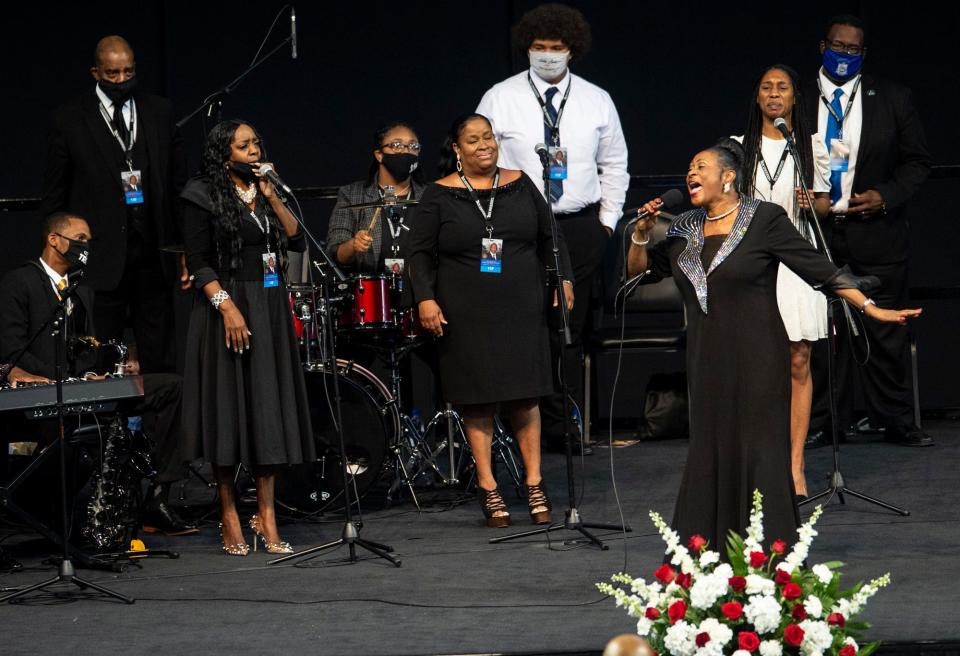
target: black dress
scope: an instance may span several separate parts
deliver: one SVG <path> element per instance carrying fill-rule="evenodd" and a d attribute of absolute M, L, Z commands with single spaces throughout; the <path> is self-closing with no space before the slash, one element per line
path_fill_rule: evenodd
<path fill-rule="evenodd" d="M 668 230 L 667 238 L 648 250 L 650 274 L 643 282 L 654 282 L 673 274 L 683 298 L 688 319 L 687 340 L 687 365 L 690 396 L 690 440 L 688 457 L 672 524 L 684 541 L 696 533 L 705 537 L 723 554 L 729 530 L 745 535 L 755 488 L 764 494 L 765 539 L 795 542 L 799 516 L 793 489 L 789 453 L 791 387 L 789 342 L 776 302 L 776 279 L 780 261 L 810 284 L 832 286 L 838 270 L 802 237 L 779 206 L 745 198 L 729 236 L 703 239 L 704 210 L 694 210 L 678 217 Z"/>
<path fill-rule="evenodd" d="M 448 322 L 438 343 L 442 389 L 447 400 L 459 404 L 478 404 L 540 397 L 553 391 L 547 324 L 548 290 L 545 266 L 552 261 L 553 246 L 548 211 L 542 196 L 525 173 L 519 179 L 497 188 L 492 219 L 494 239 L 503 239 L 501 274 L 481 273 L 481 240 L 487 236 L 483 218 L 467 190 L 434 184 L 425 191 L 416 210 L 409 242 L 410 274 L 415 301 L 436 300 Z M 490 190 L 477 190 L 484 209 L 488 206 Z M 561 247 L 564 271 L 570 271 L 565 248 Z"/>
<path fill-rule="evenodd" d="M 184 454 L 188 458 L 204 458 L 218 466 L 295 464 L 315 460 L 308 400 L 281 266 L 278 287 L 264 287 L 262 256 L 266 249 L 267 237 L 245 210 L 242 214 L 240 259 L 232 268 L 229 239 L 218 239 L 210 206 L 208 186 L 203 179 L 191 180 L 181 195 L 187 265 L 198 291 L 192 311 L 187 339 L 183 395 Z M 222 314 L 205 297 L 201 287 L 217 279 L 243 315 L 250 332 L 250 349 L 240 354 L 226 348 Z M 261 222 L 269 216 L 271 250 L 282 264 L 284 250 L 303 251 L 305 246 L 302 232 L 288 241 L 278 228 L 278 220 L 262 201 L 256 210 Z M 285 243 L 285 249 L 278 248 L 278 242 Z"/>

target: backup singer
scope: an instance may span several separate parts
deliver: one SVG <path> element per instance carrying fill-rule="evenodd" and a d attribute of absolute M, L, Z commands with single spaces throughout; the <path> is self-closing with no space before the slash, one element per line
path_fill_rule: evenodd
<path fill-rule="evenodd" d="M 423 327 L 439 336 L 441 382 L 446 400 L 463 406 L 465 429 L 476 464 L 480 502 L 489 527 L 510 526 L 511 520 L 491 467 L 492 420 L 499 402 L 517 436 L 526 471 L 529 512 L 534 523 L 549 523 L 551 506 L 540 474 L 540 418 L 537 398 L 552 390 L 546 317 L 545 265 L 551 265 L 553 245 L 548 210 L 535 184 L 521 171 L 498 168 L 498 145 L 488 119 L 475 113 L 456 119 L 446 139 L 444 168 L 449 174 L 427 188 L 418 207 L 410 241 L 411 280 Z M 564 280 L 568 303 L 572 308 L 573 286 Z M 499 257 L 488 257 L 491 245 L 496 243 Z"/>
<path fill-rule="evenodd" d="M 373 137 L 373 161 L 367 178 L 342 187 L 338 193 L 337 203 L 330 218 L 327 237 L 328 252 L 340 264 L 359 273 L 393 273 L 396 269 L 403 270 L 408 228 L 409 210 L 400 208 L 395 217 L 385 215 L 386 210 L 369 209 L 357 210 L 343 209 L 345 205 L 382 201 L 387 186 L 392 186 L 398 199 L 420 199 L 425 187 L 419 167 L 420 144 L 416 133 L 409 124 L 397 121 L 385 124 L 375 131 Z"/>
<path fill-rule="evenodd" d="M 788 66 L 776 65 L 765 70 L 754 89 L 754 104 L 750 110 L 744 135 L 735 138 L 745 146 L 745 195 L 780 205 L 800 233 L 814 245 L 815 234 L 804 211 L 809 206 L 800 186 L 800 174 L 812 196 L 817 217 L 825 217 L 829 211 L 830 169 L 829 157 L 820 135 L 811 135 L 804 114 L 804 104 L 798 75 Z M 790 344 L 791 368 L 791 465 L 794 490 L 801 499 L 807 496 L 807 488 L 804 473 L 804 449 L 809 427 L 813 386 L 810 370 L 811 343 L 827 337 L 827 302 L 824 295 L 811 287 L 781 262 L 777 274 L 777 302 Z M 803 171 L 797 171 L 783 135 L 773 124 L 777 118 L 783 118 L 794 137 Z"/>
<path fill-rule="evenodd" d="M 738 185 L 743 179 L 743 150 L 737 142 L 729 139 L 694 156 L 685 179 L 694 209 L 675 218 L 664 241 L 647 248 L 655 217 L 640 221 L 632 234 L 627 267 L 630 276 L 650 269 L 643 282 L 654 282 L 672 275 L 677 281 L 688 315 L 687 364 L 690 395 L 690 448 L 672 524 L 684 540 L 698 533 L 718 547 L 724 544 L 730 530 L 743 534 L 747 526 L 753 489 L 759 489 L 764 495 L 766 538 L 793 540 L 800 518 L 790 480 L 790 364 L 788 339 L 776 304 L 776 279 L 780 261 L 809 283 L 826 287 L 878 322 L 903 324 L 921 310 L 884 310 L 856 289 L 857 278 L 842 273 L 801 236 L 780 206 L 739 194 Z M 656 200 L 643 207 L 653 213 L 660 206 Z"/>
<path fill-rule="evenodd" d="M 219 123 L 208 135 L 202 156 L 201 175 L 190 180 L 182 194 L 186 258 L 198 291 L 188 331 L 184 393 L 184 428 L 188 455 L 203 457 L 214 464 L 221 507 L 223 549 L 228 555 L 245 556 L 248 552 L 234 498 L 233 468 L 242 463 L 254 467 L 259 512 L 250 519 L 250 526 L 271 553 L 288 553 L 293 550 L 278 534 L 274 504 L 276 466 L 314 461 L 315 457 L 306 391 L 285 285 L 286 251 L 304 251 L 305 241 L 296 221 L 277 196 L 273 186 L 257 174 L 266 154 L 255 128 L 237 119 Z M 278 273 L 270 273 L 265 265 L 272 256 L 280 263 Z"/>

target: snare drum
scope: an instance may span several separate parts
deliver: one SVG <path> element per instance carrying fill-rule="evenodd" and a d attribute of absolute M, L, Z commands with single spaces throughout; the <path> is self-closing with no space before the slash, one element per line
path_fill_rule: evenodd
<path fill-rule="evenodd" d="M 395 277 L 388 275 L 357 275 L 352 281 L 352 300 L 347 303 L 339 315 L 339 329 L 367 331 L 394 330 L 398 327 L 395 305 L 396 295 Z"/>

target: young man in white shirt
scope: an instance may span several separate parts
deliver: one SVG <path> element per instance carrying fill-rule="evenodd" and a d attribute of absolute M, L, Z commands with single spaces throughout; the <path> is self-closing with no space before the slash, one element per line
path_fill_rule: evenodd
<path fill-rule="evenodd" d="M 588 52 L 592 39 L 589 25 L 578 10 L 562 5 L 548 3 L 526 13 L 513 28 L 513 45 L 529 57 L 530 68 L 491 87 L 483 97 L 476 111 L 490 119 L 500 146 L 500 165 L 522 170 L 542 188 L 543 170 L 536 146 L 545 145 L 550 151 L 550 176 L 548 197 L 567 245 L 575 279 L 575 306 L 570 316 L 573 344 L 564 349 L 564 372 L 572 397 L 583 406 L 582 336 L 590 318 L 590 299 L 594 276 L 602 260 L 608 238 L 621 215 L 629 178 L 627 171 L 627 149 L 616 109 L 609 93 L 569 71 L 568 65 Z M 562 394 L 541 398 L 543 441 L 548 450 L 563 450 L 564 424 Z M 562 347 L 558 316 L 554 317 L 550 336 L 555 363 Z M 571 423 L 570 430 L 575 437 L 579 434 Z"/>

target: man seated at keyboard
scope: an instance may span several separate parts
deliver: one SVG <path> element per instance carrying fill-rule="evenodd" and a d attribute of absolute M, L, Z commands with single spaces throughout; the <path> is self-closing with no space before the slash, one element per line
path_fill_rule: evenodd
<path fill-rule="evenodd" d="M 0 283 L 0 378 L 5 377 L 10 385 L 51 382 L 56 376 L 56 341 L 50 331 L 45 331 L 19 356 L 30 340 L 50 317 L 63 295 L 80 276 L 89 256 L 92 236 L 87 222 L 82 217 L 58 211 L 48 217 L 43 225 L 44 247 L 39 259 L 29 261 L 5 275 Z M 170 485 L 185 476 L 185 467 L 179 454 L 181 381 L 176 374 L 151 374 L 143 376 L 144 398 L 129 409 L 129 414 L 143 416 L 144 431 L 153 441 L 152 455 L 157 474 L 148 493 L 143 519 L 144 531 L 183 535 L 198 532 L 195 527 L 183 521 L 167 503 Z M 66 301 L 66 319 L 67 344 L 65 376 L 71 378 L 103 379 L 103 374 L 97 368 L 97 349 L 90 346 L 94 334 L 93 291 L 80 283 Z M 7 424 L 12 418 L 0 415 L 0 425 Z"/>

